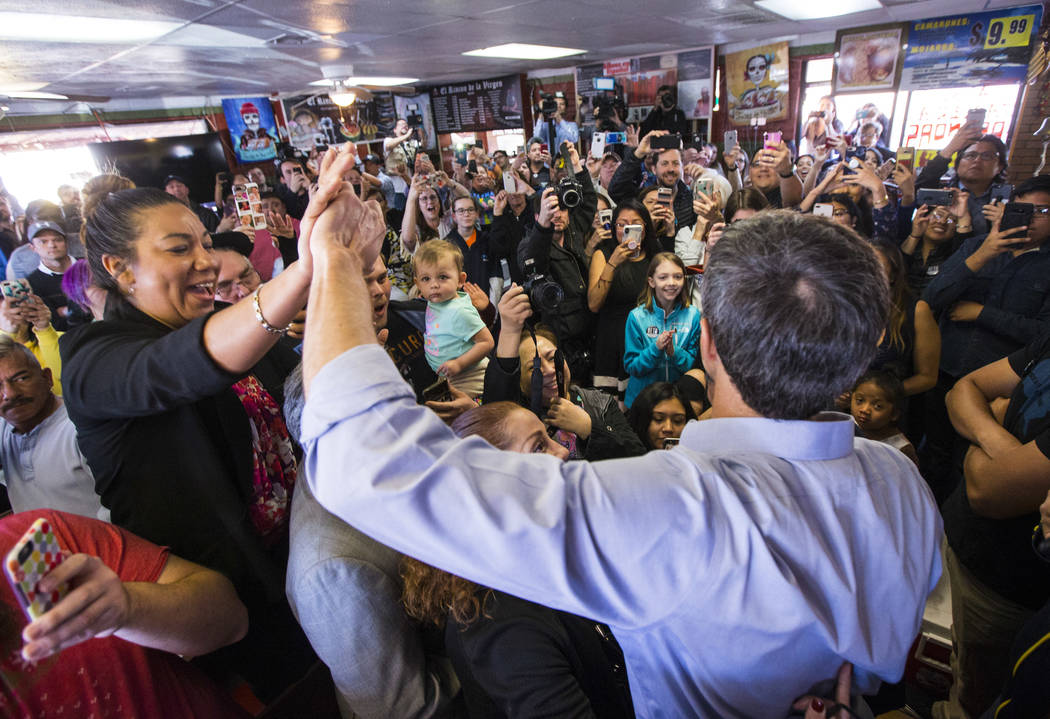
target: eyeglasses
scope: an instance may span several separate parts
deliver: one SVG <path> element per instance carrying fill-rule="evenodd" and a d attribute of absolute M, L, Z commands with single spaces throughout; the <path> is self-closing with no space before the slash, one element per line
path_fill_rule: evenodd
<path fill-rule="evenodd" d="M 476 214 L 477 212 L 476 208 L 471 207 L 469 208 L 456 208 L 453 213 L 461 215 Z"/>
<path fill-rule="evenodd" d="M 998 160 L 998 153 L 990 151 L 981 152 L 973 151 L 968 151 L 962 154 L 961 158 L 965 160 L 972 161 L 979 159 L 983 161 L 989 162 Z"/>
<path fill-rule="evenodd" d="M 940 223 L 955 224 L 957 221 L 953 216 L 945 214 L 931 214 L 930 221 Z"/>
<path fill-rule="evenodd" d="M 1033 208 L 1033 219 L 1037 218 L 1042 219 L 1046 219 L 1050 218 L 1050 206 L 1037 206 Z"/>
<path fill-rule="evenodd" d="M 837 209 L 832 212 L 833 217 L 842 217 L 846 216 L 850 214 L 847 210 L 841 209 Z"/>

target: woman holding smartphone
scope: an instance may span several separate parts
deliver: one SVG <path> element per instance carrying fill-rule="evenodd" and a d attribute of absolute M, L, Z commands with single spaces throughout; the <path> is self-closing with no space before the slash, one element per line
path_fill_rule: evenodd
<path fill-rule="evenodd" d="M 587 296 L 589 309 L 597 315 L 594 375 L 594 387 L 615 395 L 622 402 L 626 388 L 627 375 L 622 362 L 625 349 L 625 330 L 628 316 L 637 304 L 639 296 L 647 285 L 647 273 L 649 262 L 661 250 L 649 213 L 643 204 L 631 197 L 618 205 L 612 217 L 613 236 L 597 248 L 591 258 Z"/>

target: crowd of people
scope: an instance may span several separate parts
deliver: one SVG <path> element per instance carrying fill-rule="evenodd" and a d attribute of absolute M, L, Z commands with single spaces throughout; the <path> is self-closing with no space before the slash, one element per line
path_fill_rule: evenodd
<path fill-rule="evenodd" d="M 242 693 L 271 706 L 303 686 L 323 662 L 342 717 L 680 717 L 865 716 L 865 696 L 899 682 L 928 597 L 945 569 L 952 587 L 953 686 L 935 717 L 1030 717 L 1046 690 L 1038 672 L 1050 608 L 1050 175 L 1006 185 L 1007 153 L 1001 139 L 965 123 L 937 157 L 916 172 L 883 151 L 888 122 L 872 107 L 850 145 L 827 97 L 797 144 L 782 140 L 754 151 L 674 139 L 680 112 L 661 95 L 661 113 L 614 148 L 592 154 L 561 105 L 517 156 L 471 147 L 445 170 L 400 135 L 384 144 L 385 157 L 334 147 L 311 162 L 294 153 L 231 177 L 260 186 L 267 229 L 240 227 L 227 182 L 216 177 L 214 213 L 175 175 L 143 188 L 112 172 L 16 211 L 0 198 L 0 252 L 7 264 L 0 309 L 0 458 L 12 514 L 0 520 L 5 555 L 40 516 L 69 556 L 39 583 L 58 602 L 31 622 L 6 586 L 1 705 L 10 716 L 74 715 L 90 703 L 121 716 L 228 717 L 253 713 Z M 1027 225 L 1003 227 L 1006 201 L 1032 208 Z"/>

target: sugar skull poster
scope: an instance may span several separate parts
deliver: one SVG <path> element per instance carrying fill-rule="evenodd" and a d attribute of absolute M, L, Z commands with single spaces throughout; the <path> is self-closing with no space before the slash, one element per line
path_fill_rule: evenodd
<path fill-rule="evenodd" d="M 748 125 L 752 119 L 780 120 L 787 116 L 788 82 L 788 42 L 773 43 L 726 55 L 726 83 L 728 91 L 728 111 L 731 122 L 736 125 Z"/>
<path fill-rule="evenodd" d="M 253 98 L 232 98 L 222 100 L 223 109 L 232 140 L 235 153 L 240 163 L 249 163 L 276 159 L 278 133 L 270 101 L 263 96 Z"/>

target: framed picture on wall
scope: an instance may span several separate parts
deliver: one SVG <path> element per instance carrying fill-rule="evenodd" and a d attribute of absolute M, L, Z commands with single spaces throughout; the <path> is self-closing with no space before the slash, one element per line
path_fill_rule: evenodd
<path fill-rule="evenodd" d="M 837 31 L 835 60 L 833 71 L 833 94 L 863 91 L 882 91 L 895 90 L 899 82 L 904 56 L 904 48 L 907 38 L 906 24 L 898 23 Z"/>

